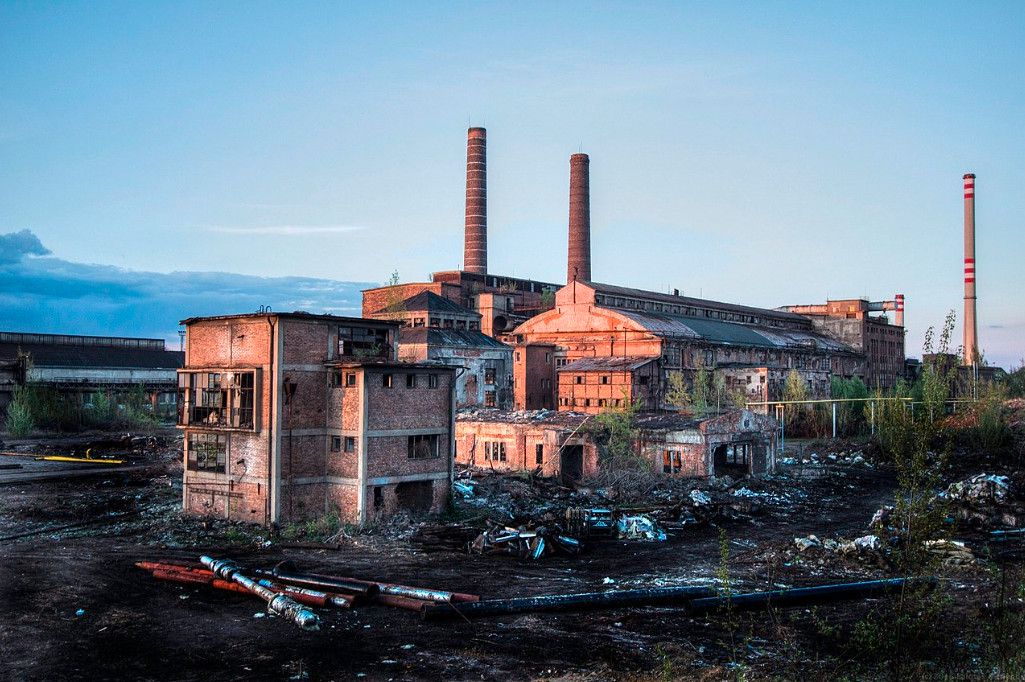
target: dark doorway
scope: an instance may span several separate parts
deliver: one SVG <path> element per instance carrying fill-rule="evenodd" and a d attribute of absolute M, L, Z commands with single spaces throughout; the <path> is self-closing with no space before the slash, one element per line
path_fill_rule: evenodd
<path fill-rule="evenodd" d="M 583 474 L 583 445 L 565 445 L 561 451 L 560 464 L 560 468 L 561 478 L 564 483 L 571 484 L 575 483 L 581 479 Z"/>
<path fill-rule="evenodd" d="M 747 442 L 731 443 L 718 445 L 713 452 L 713 475 L 720 475 L 743 476 L 751 472 L 751 467 L 752 444 Z"/>
<path fill-rule="evenodd" d="M 416 512 L 426 512 L 430 510 L 433 502 L 433 481 L 412 481 L 397 484 L 395 489 L 397 505 L 400 509 Z"/>

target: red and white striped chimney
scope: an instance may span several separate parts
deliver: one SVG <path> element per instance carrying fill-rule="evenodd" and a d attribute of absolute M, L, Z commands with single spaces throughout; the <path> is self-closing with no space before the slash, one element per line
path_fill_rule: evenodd
<path fill-rule="evenodd" d="M 971 173 L 963 175 L 964 185 L 964 333 L 963 342 L 964 364 L 970 366 L 976 363 L 978 356 L 977 342 L 976 293 L 975 225 L 975 175 Z"/>
<path fill-rule="evenodd" d="M 904 294 L 898 293 L 895 296 L 895 305 L 894 322 L 896 326 L 904 327 L 904 310 L 905 300 Z"/>
<path fill-rule="evenodd" d="M 481 127 L 470 127 L 467 134 L 467 151 L 464 249 L 463 271 L 480 274 L 487 274 L 487 192 L 486 169 L 486 129 Z"/>
<path fill-rule="evenodd" d="M 568 258 L 567 285 L 576 280 L 591 281 L 590 236 L 589 184 L 589 158 L 587 154 L 578 153 L 570 156 L 570 175 L 568 249 Z"/>

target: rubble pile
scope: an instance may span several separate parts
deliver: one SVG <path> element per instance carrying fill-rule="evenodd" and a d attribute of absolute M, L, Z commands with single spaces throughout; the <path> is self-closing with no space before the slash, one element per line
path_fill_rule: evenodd
<path fill-rule="evenodd" d="M 964 480 L 953 483 L 938 496 L 949 502 L 953 516 L 961 522 L 979 529 L 985 529 L 1017 527 L 1025 523 L 1025 506 L 1020 498 L 1014 495 L 1010 479 L 1006 476 L 981 473 Z"/>

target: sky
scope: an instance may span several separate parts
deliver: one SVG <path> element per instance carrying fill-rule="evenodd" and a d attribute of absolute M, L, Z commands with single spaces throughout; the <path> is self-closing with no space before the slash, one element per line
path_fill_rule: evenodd
<path fill-rule="evenodd" d="M 980 345 L 990 363 L 1016 367 L 1025 355 L 1025 306 L 1022 302 L 1025 200 L 1025 3 L 821 3 L 614 3 L 0 2 L 0 236 L 0 329 L 152 335 L 176 339 L 177 321 L 194 314 L 248 312 L 265 303 L 276 310 L 357 311 L 360 289 L 397 271 L 402 281 L 424 281 L 432 272 L 461 266 L 466 126 L 488 128 L 489 271 L 559 283 L 565 276 L 569 156 L 581 150 L 591 156 L 592 271 L 594 280 L 765 307 L 856 297 L 884 300 L 906 294 L 909 356 L 919 354 L 925 329 L 962 307 L 962 174 L 977 174 L 977 271 Z"/>

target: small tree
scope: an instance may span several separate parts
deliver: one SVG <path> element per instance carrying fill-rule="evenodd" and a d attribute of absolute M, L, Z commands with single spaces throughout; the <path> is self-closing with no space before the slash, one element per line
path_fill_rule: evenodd
<path fill-rule="evenodd" d="M 957 378 L 957 364 L 950 354 L 950 340 L 956 320 L 956 314 L 952 309 L 947 315 L 940 333 L 938 344 L 934 350 L 934 327 L 929 327 L 926 331 L 923 349 L 924 364 L 920 382 L 921 397 L 930 420 L 935 420 L 945 415 L 945 402 L 949 399 L 951 387 Z"/>
<path fill-rule="evenodd" d="M 695 367 L 696 369 L 693 380 L 693 387 L 691 395 L 691 402 L 694 412 L 699 415 L 707 413 L 709 406 L 710 391 L 709 380 L 709 373 L 706 367 L 703 356 L 700 351 L 696 354 L 695 361 Z"/>
<path fill-rule="evenodd" d="M 674 370 L 668 373 L 667 380 L 667 386 L 665 398 L 665 403 L 669 406 L 673 407 L 680 411 L 687 411 L 691 406 L 692 401 L 690 393 L 687 388 L 685 377 L 682 371 Z"/>
<path fill-rule="evenodd" d="M 795 369 L 791 369 L 786 378 L 783 391 L 782 400 L 791 403 L 795 403 L 808 400 L 808 391 L 806 382 Z M 784 416 L 787 429 L 792 433 L 799 433 L 803 430 L 807 417 L 807 405 L 796 404 L 786 404 L 784 408 Z"/>

